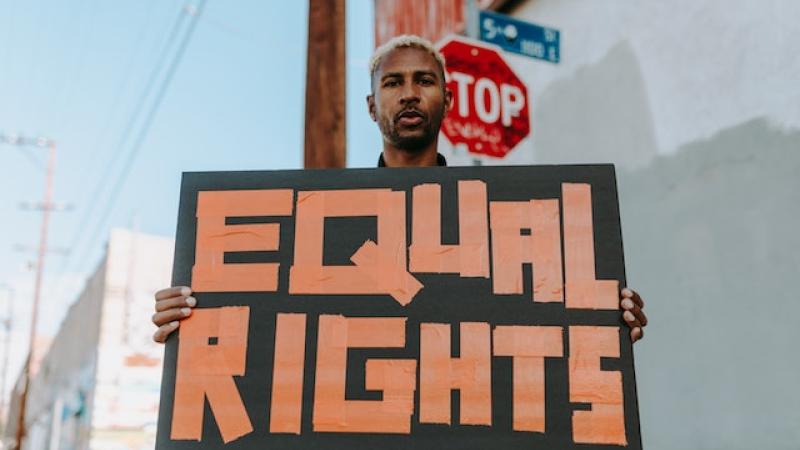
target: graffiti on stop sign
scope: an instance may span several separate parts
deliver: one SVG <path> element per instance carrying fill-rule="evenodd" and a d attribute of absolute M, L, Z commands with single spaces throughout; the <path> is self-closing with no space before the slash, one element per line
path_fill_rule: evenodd
<path fill-rule="evenodd" d="M 465 145 L 471 153 L 503 158 L 523 139 L 530 133 L 528 96 L 526 86 L 505 61 L 499 49 L 482 43 L 458 36 L 450 36 L 439 47 L 446 60 L 447 84 L 454 94 L 454 107 L 443 123 L 442 131 L 453 145 Z"/>
<path fill-rule="evenodd" d="M 471 105 L 479 119 L 485 123 L 490 124 L 496 123 L 500 119 L 502 126 L 507 127 L 511 126 L 513 118 L 518 117 L 525 103 L 525 97 L 520 88 L 510 84 L 502 83 L 498 86 L 492 79 L 483 77 L 476 79 L 473 75 L 455 71 L 451 71 L 450 75 L 457 85 L 458 113 L 461 117 L 468 117 Z"/>

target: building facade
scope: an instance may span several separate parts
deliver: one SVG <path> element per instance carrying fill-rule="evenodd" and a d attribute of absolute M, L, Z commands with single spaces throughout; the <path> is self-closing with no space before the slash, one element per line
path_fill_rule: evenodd
<path fill-rule="evenodd" d="M 169 284 L 173 247 L 172 239 L 116 229 L 111 232 L 105 256 L 96 271 L 88 280 L 82 293 L 69 310 L 47 352 L 40 361 L 31 382 L 26 412 L 27 437 L 23 449 L 28 450 L 152 450 L 155 445 L 155 434 L 159 400 L 163 347 L 152 342 L 150 318 L 153 312 L 153 292 Z M 17 415 L 19 387 L 11 408 L 11 419 Z M 13 436 L 16 426 L 11 422 L 5 434 Z"/>
<path fill-rule="evenodd" d="M 791 287 L 800 268 L 800 154 L 800 60 L 795 55 L 800 36 L 800 2 L 790 0 L 668 1 L 513 0 L 486 4 L 518 19 L 560 30 L 560 60 L 557 64 L 508 53 L 505 58 L 528 87 L 531 133 L 504 159 L 478 157 L 484 165 L 614 162 L 617 169 L 628 282 L 644 295 L 651 324 L 645 329 L 646 338 L 635 347 L 643 443 L 647 449 L 800 449 L 800 389 L 800 359 L 793 357 L 800 330 L 792 320 L 800 314 L 800 302 Z M 448 32 L 462 33 L 463 23 L 438 19 L 440 27 L 433 29 L 423 20 L 408 20 L 447 3 L 436 0 L 375 0 L 376 45 L 386 41 L 388 32 L 420 34 L 435 41 Z M 442 136 L 439 148 L 453 165 L 473 164 L 475 157 L 449 145 Z"/>

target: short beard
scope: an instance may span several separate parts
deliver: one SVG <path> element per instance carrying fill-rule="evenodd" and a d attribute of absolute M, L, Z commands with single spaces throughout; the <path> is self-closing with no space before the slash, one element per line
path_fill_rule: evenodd
<path fill-rule="evenodd" d="M 378 125 L 385 139 L 397 148 L 406 152 L 413 154 L 419 153 L 427 148 L 437 138 L 444 116 L 444 109 L 437 115 L 429 119 L 431 119 L 424 127 L 422 135 L 410 137 L 402 137 L 398 132 L 397 128 L 393 123 L 393 119 L 383 119 L 379 121 Z"/>

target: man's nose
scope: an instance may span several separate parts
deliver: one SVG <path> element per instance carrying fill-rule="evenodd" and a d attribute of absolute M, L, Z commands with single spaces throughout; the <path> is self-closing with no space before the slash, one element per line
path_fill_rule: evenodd
<path fill-rule="evenodd" d="M 401 94 L 400 101 L 403 103 L 420 102 L 420 96 L 419 87 L 414 83 L 404 83 Z"/>

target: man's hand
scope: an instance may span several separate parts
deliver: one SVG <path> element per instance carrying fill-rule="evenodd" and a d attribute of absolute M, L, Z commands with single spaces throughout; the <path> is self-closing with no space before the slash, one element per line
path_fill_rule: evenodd
<path fill-rule="evenodd" d="M 630 334 L 632 342 L 636 342 L 643 337 L 643 327 L 647 325 L 647 318 L 643 311 L 644 304 L 639 294 L 628 288 L 621 289 L 620 307 L 624 310 L 623 319 L 631 329 Z"/>
<path fill-rule="evenodd" d="M 155 308 L 156 312 L 152 317 L 152 321 L 158 328 L 152 337 L 154 341 L 160 343 L 164 343 L 169 335 L 171 333 L 179 327 L 179 321 L 191 315 L 191 308 L 196 305 L 196 299 L 190 296 L 192 292 L 190 287 L 179 286 L 165 289 L 158 291 L 155 295 Z"/>
<path fill-rule="evenodd" d="M 152 337 L 155 342 L 164 343 L 169 335 L 179 327 L 179 321 L 191 315 L 191 308 L 196 306 L 196 299 L 192 296 L 190 287 L 180 286 L 160 290 L 155 295 L 155 306 L 156 312 L 151 319 L 158 328 Z M 633 343 L 643 338 L 643 329 L 648 323 L 647 318 L 643 311 L 644 304 L 639 294 L 628 288 L 623 288 L 621 293 L 620 305 L 623 310 L 623 318 L 631 329 L 630 334 Z"/>

